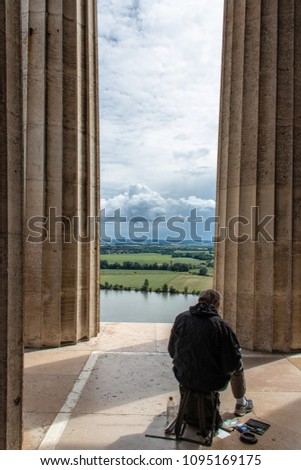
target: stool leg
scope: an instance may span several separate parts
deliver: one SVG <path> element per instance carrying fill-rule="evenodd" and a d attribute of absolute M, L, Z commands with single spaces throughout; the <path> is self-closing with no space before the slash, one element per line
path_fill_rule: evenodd
<path fill-rule="evenodd" d="M 184 416 L 189 399 L 191 394 L 190 390 L 184 392 L 181 398 L 180 403 L 179 409 L 176 420 L 175 425 L 175 433 L 177 439 L 183 435 L 184 427 L 183 428 L 184 420 Z"/>
<path fill-rule="evenodd" d="M 209 436 L 209 440 L 208 444 L 211 446 L 215 430 L 215 429 L 217 410 L 219 402 L 219 393 L 217 392 L 212 392 L 211 396 L 212 402 L 212 406 L 213 412 L 212 419 L 211 428 Z"/>
<path fill-rule="evenodd" d="M 198 411 L 198 419 L 200 436 L 205 438 L 207 435 L 206 424 L 205 413 L 205 409 L 204 396 L 201 392 L 200 394 L 199 392 L 197 401 Z"/>

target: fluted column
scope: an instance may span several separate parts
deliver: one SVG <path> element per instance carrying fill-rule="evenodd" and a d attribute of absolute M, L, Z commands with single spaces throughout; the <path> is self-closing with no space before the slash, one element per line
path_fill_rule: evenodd
<path fill-rule="evenodd" d="M 28 102 L 26 182 L 26 216 L 27 224 L 25 252 L 25 345 L 34 347 L 53 346 L 76 342 L 96 335 L 99 316 L 98 262 L 99 253 L 98 216 L 99 209 L 98 86 L 97 41 L 97 23 L 96 0 L 30 1 L 29 26 Z"/>
<path fill-rule="evenodd" d="M 0 449 L 20 449 L 22 441 L 21 425 L 22 421 L 22 394 L 23 348 L 22 340 L 23 326 L 22 310 L 23 284 L 22 276 L 23 256 L 23 126 L 22 103 L 22 69 L 21 2 L 14 0 L 2 0 L 0 4 L 0 68 L 1 72 L 0 87 L 0 225 L 0 339 Z"/>
<path fill-rule="evenodd" d="M 235 329 L 243 347 L 256 350 L 289 352 L 301 348 L 301 215 L 300 209 L 301 193 L 300 189 L 301 169 L 301 100 L 300 96 L 301 38 L 301 4 L 292 0 L 225 0 L 218 164 L 217 187 L 217 217 L 214 286 L 223 293 L 223 316 Z"/>

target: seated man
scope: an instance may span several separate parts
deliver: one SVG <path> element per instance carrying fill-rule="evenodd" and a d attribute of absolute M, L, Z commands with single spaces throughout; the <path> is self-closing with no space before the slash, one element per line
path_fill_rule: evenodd
<path fill-rule="evenodd" d="M 228 324 L 218 315 L 221 295 L 216 290 L 210 289 L 200 293 L 198 303 L 176 317 L 171 333 L 168 346 L 168 351 L 173 361 L 173 370 L 181 388 L 187 388 L 195 392 L 209 392 L 225 390 L 230 381 L 233 395 L 236 399 L 236 404 L 234 414 L 240 417 L 253 410 L 253 402 L 245 398 L 246 386 L 240 346 L 235 334 Z"/>

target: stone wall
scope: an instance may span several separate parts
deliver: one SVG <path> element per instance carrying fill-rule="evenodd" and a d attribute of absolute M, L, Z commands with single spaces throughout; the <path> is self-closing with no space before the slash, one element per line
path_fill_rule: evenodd
<path fill-rule="evenodd" d="M 1 73 L 0 86 L 0 225 L 0 353 L 0 449 L 18 449 L 21 445 L 22 399 L 23 349 L 22 339 L 23 331 L 23 161 L 24 157 L 23 148 L 22 77 L 21 4 L 17 1 L 6 0 L 0 2 L 0 69 Z"/>
<path fill-rule="evenodd" d="M 0 4 L 0 167 L 0 278 L 1 282 L 0 321 L 0 449 L 22 449 L 22 401 L 23 347 L 53 347 L 88 339 L 97 335 L 99 320 L 99 154 L 97 24 L 96 0 L 21 0 L 2 0 Z"/>
<path fill-rule="evenodd" d="M 288 352 L 301 349 L 301 216 L 300 208 L 301 194 L 300 186 L 301 164 L 300 152 L 301 140 L 300 58 L 301 50 L 301 4 L 292 0 L 265 1 L 225 0 L 221 99 L 217 191 L 217 215 L 219 219 L 216 235 L 220 235 L 223 227 L 227 228 L 227 237 L 222 236 L 216 247 L 215 274 L 214 286 L 223 293 L 223 315 L 235 329 L 243 347 L 253 350 L 276 351 Z"/>
<path fill-rule="evenodd" d="M 25 345 L 33 347 L 52 346 L 76 342 L 96 335 L 99 313 L 98 270 L 99 234 L 97 218 L 99 214 L 98 102 L 97 19 L 95 1 L 40 1 L 30 3 L 29 19 L 27 136 L 26 169 L 26 212 L 25 277 Z M 35 229 L 38 224 L 43 227 L 40 231 Z"/>

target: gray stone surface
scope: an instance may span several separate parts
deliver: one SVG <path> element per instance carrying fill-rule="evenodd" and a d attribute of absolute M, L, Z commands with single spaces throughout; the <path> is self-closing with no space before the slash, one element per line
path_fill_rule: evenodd
<path fill-rule="evenodd" d="M 34 351 L 25 354 L 25 378 L 24 449 L 75 450 L 198 450 L 207 448 L 192 443 L 171 441 L 144 436 L 148 434 L 163 437 L 166 423 L 166 406 L 169 395 L 174 396 L 177 405 L 179 401 L 178 385 L 172 371 L 172 362 L 167 353 L 167 347 L 171 324 L 101 323 L 99 337 L 83 343 L 54 350 Z M 284 450 L 301 450 L 300 418 L 301 355 L 291 355 L 260 353 L 244 350 L 243 354 L 247 381 L 247 397 L 254 400 L 254 411 L 240 418 L 241 423 L 253 418 L 269 423 L 270 427 L 266 433 L 258 438 L 258 443 L 252 447 L 252 451 L 267 449 Z M 238 431 L 234 431 L 224 439 L 215 436 L 211 450 L 250 450 L 249 446 L 240 442 Z M 229 388 L 221 394 L 221 412 L 223 419 L 233 418 L 235 401 Z M 77 389 L 80 377 L 91 357 L 95 359 L 84 384 L 70 408 L 66 409 L 71 390 Z M 197 439 L 196 429 L 186 426 L 185 437 Z M 58 439 L 55 423 L 64 424 Z M 63 384 L 58 388 L 57 383 Z"/>

